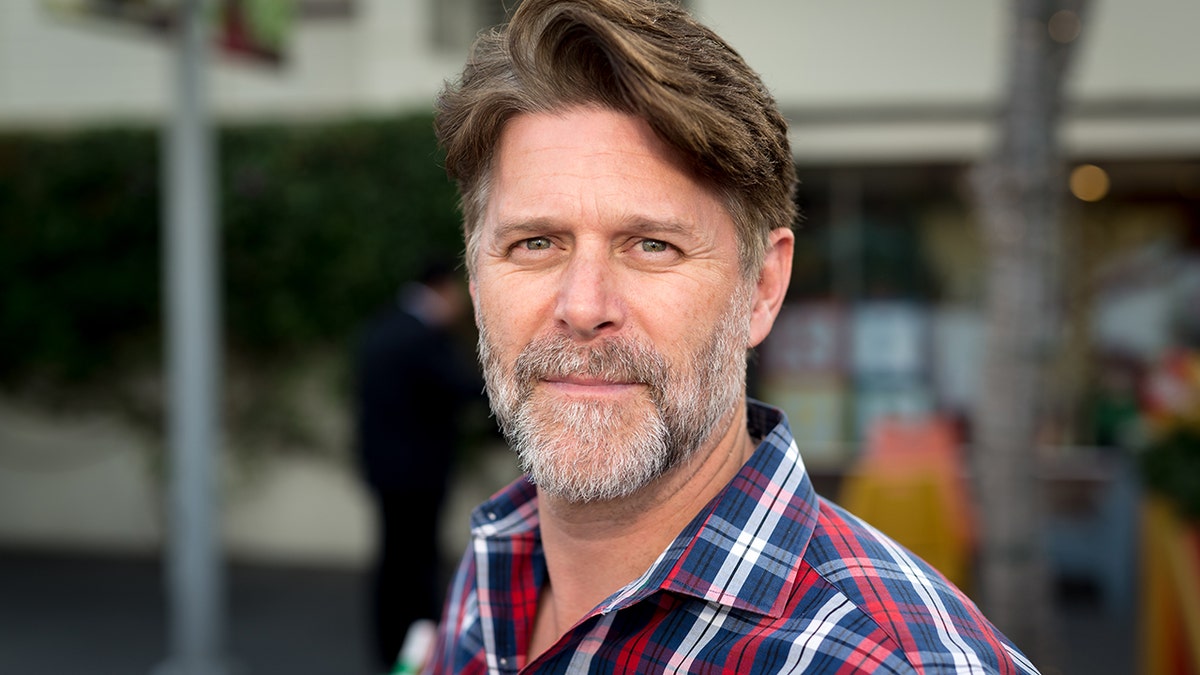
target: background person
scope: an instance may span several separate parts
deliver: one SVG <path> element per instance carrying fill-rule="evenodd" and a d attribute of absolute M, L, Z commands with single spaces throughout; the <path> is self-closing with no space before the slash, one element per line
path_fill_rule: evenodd
<path fill-rule="evenodd" d="M 440 614 L 444 581 L 440 576 L 439 522 L 454 458 L 460 442 L 461 416 L 470 403 L 482 399 L 483 382 L 471 361 L 458 350 L 451 328 L 465 317 L 469 304 L 461 275 L 449 261 L 437 261 L 427 266 L 415 282 L 403 286 L 396 302 L 370 321 L 362 333 L 355 356 L 356 444 L 363 474 L 377 510 L 377 540 L 370 599 L 372 632 L 378 665 L 386 672 L 392 667 L 410 625 L 418 619 L 435 619 Z"/>

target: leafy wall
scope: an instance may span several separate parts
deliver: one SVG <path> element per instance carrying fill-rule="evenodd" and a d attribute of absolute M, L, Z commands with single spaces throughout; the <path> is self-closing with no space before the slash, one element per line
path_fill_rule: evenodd
<path fill-rule="evenodd" d="M 318 363 L 335 397 L 345 397 L 345 363 L 356 327 L 394 296 L 397 286 L 432 256 L 458 255 L 462 249 L 454 188 L 443 173 L 429 114 L 384 119 L 357 119 L 323 124 L 238 126 L 219 130 L 220 221 L 224 352 L 229 365 L 225 399 L 231 435 L 249 440 L 271 437 L 304 446 L 306 434 L 291 391 L 298 364 Z M 148 431 L 159 428 L 162 415 L 162 328 L 160 138 L 156 128 L 121 128 L 50 134 L 0 135 L 0 390 L 43 404 L 110 408 L 127 415 Z"/>
<path fill-rule="evenodd" d="M 444 176 L 427 114 L 396 119 L 355 120 L 321 125 L 235 127 L 219 131 L 221 248 L 226 340 L 232 352 L 254 358 L 277 358 L 316 346 L 342 343 L 374 308 L 391 298 L 396 286 L 432 254 L 457 254 L 461 248 L 453 187 Z M 158 130 L 148 128 L 94 130 L 52 135 L 0 135 L 0 376 L 8 385 L 34 379 L 69 386 L 104 377 L 111 369 L 159 358 L 161 338 L 161 204 Z"/>

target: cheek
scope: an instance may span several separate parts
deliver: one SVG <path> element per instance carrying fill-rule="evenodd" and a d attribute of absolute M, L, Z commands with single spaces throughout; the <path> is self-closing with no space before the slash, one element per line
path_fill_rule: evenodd
<path fill-rule="evenodd" d="M 725 284 L 712 284 L 689 282 L 684 284 L 658 288 L 655 293 L 640 294 L 635 301 L 640 307 L 640 316 L 668 336 L 674 335 L 685 341 L 692 339 L 706 327 L 722 320 L 730 305 L 731 298 L 735 291 Z"/>
<path fill-rule="evenodd" d="M 518 300 L 519 294 L 493 291 L 478 293 L 476 297 L 475 309 L 477 325 L 486 330 L 493 347 L 501 354 L 508 355 L 513 354 L 523 348 L 531 340 L 535 315 L 527 311 L 525 305 Z"/>
<path fill-rule="evenodd" d="M 489 274 L 480 280 L 476 289 L 477 305 L 494 326 L 499 320 L 512 325 L 504 327 L 526 326 L 547 321 L 552 317 L 553 303 L 557 286 L 555 279 L 543 274 L 502 272 Z"/>

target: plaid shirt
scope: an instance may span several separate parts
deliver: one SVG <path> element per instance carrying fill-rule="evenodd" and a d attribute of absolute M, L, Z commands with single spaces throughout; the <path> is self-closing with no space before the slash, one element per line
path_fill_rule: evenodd
<path fill-rule="evenodd" d="M 610 596 L 530 664 L 525 654 L 541 588 L 546 580 L 535 489 L 521 479 L 478 508 L 472 516 L 473 541 L 456 574 L 428 671 L 435 673 L 647 673 L 670 672 L 709 673 L 1037 673 L 1032 664 L 981 614 L 974 604 L 936 571 L 884 535 L 815 493 L 782 412 L 751 400 L 748 411 L 750 433 L 764 439 L 733 481 L 690 523 L 642 576 Z"/>

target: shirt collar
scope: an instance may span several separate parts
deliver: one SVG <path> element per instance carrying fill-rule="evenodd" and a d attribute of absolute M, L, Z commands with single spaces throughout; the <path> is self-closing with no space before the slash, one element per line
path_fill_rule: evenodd
<path fill-rule="evenodd" d="M 748 398 L 747 417 L 750 436 L 762 439 L 754 453 L 731 482 L 701 511 L 641 577 L 607 599 L 600 609 L 603 614 L 624 607 L 662 589 L 778 618 L 797 579 L 800 562 L 817 523 L 818 500 L 783 412 Z M 539 536 L 536 489 L 523 477 L 478 507 L 472 515 L 472 532 L 477 538 Z"/>

